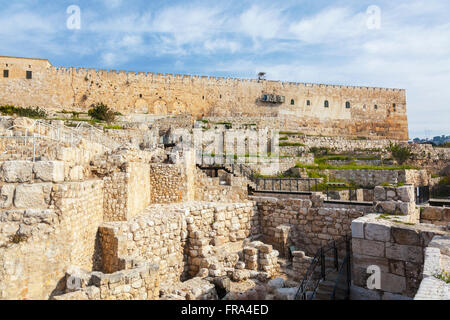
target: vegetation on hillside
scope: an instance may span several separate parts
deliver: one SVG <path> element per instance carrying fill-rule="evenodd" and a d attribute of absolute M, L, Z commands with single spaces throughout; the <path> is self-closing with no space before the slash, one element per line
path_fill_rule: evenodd
<path fill-rule="evenodd" d="M 394 144 L 393 145 L 392 141 L 387 149 L 391 152 L 393 157 L 397 162 L 397 163 L 401 165 L 405 163 L 410 158 L 412 154 L 408 146 L 402 146 L 396 143 Z"/>
<path fill-rule="evenodd" d="M 106 105 L 102 103 L 98 103 L 98 104 L 92 106 L 92 108 L 88 111 L 88 115 L 93 119 L 101 121 L 104 121 L 108 123 L 111 123 L 115 121 L 117 113 L 112 110 Z"/>
<path fill-rule="evenodd" d="M 26 117 L 34 119 L 44 119 L 48 116 L 47 112 L 39 107 L 27 107 L 27 108 L 11 106 L 12 105 L 8 105 L 4 106 L 0 106 L 0 114 L 12 116 L 14 115 L 22 117 Z"/>

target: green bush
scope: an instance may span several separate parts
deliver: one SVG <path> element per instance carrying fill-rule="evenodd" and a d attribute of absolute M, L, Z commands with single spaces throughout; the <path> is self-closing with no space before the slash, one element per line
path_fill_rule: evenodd
<path fill-rule="evenodd" d="M 89 110 L 88 115 L 93 119 L 104 121 L 108 123 L 110 123 L 114 122 L 117 114 L 106 105 L 102 103 L 99 103 L 90 107 L 93 107 Z"/>
<path fill-rule="evenodd" d="M 285 142 L 283 142 L 278 145 L 281 147 L 287 147 L 292 146 L 305 147 L 305 145 L 301 143 Z"/>
<path fill-rule="evenodd" d="M 405 146 L 406 147 L 400 146 L 402 145 L 390 143 L 390 145 L 388 149 L 392 154 L 393 158 L 401 165 L 405 163 L 411 156 L 412 154 L 409 148 Z"/>
<path fill-rule="evenodd" d="M 22 117 L 26 117 L 36 119 L 43 119 L 47 118 L 48 114 L 45 110 L 38 107 L 33 108 L 31 107 L 24 108 L 20 107 L 10 106 L 12 105 L 8 105 L 4 106 L 0 106 L 0 113 L 4 114 L 5 115 L 11 115 L 9 116 L 16 115 Z"/>

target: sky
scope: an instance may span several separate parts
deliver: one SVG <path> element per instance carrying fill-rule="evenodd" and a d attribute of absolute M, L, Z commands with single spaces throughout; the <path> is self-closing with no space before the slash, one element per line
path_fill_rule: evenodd
<path fill-rule="evenodd" d="M 267 72 L 267 79 L 298 82 L 399 88 L 406 89 L 410 137 L 430 138 L 436 135 L 450 134 L 450 0 L 349 0 L 343 1 L 313 0 L 254 1 L 246 0 L 206 1 L 134 0 L 92 0 L 52 1 L 30 0 L 12 1 L 0 0 L 0 55 L 46 58 L 55 66 L 94 68 L 149 72 L 204 75 L 246 78 L 256 78 L 258 72 Z"/>

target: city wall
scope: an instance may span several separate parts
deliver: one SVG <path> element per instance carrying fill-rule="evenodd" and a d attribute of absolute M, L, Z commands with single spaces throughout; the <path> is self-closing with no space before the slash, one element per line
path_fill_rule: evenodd
<path fill-rule="evenodd" d="M 359 136 L 382 137 L 398 140 L 408 140 L 408 124 L 406 112 L 406 90 L 298 83 L 179 75 L 90 69 L 62 68 L 53 67 L 47 60 L 25 59 L 0 57 L 0 65 L 5 70 L 9 69 L 16 70 L 7 78 L 0 78 L 0 104 L 8 104 L 22 106 L 39 106 L 59 111 L 63 109 L 86 111 L 93 104 L 102 102 L 122 113 L 179 114 L 188 113 L 200 118 L 207 116 L 219 116 L 279 117 L 279 128 L 329 136 Z M 260 99 L 263 94 L 272 94 L 285 96 L 285 102 L 278 104 L 264 102 Z M 25 79 L 26 71 L 33 71 L 32 79 Z"/>

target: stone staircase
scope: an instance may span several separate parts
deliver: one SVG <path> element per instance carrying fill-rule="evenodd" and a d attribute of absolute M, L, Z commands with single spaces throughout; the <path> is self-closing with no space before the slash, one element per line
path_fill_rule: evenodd
<path fill-rule="evenodd" d="M 319 285 L 315 295 L 312 300 L 330 300 L 338 277 L 338 272 L 334 272 L 327 275 L 326 280 L 322 280 Z M 346 288 L 345 283 L 339 283 L 336 290 L 335 300 L 346 300 Z"/>

